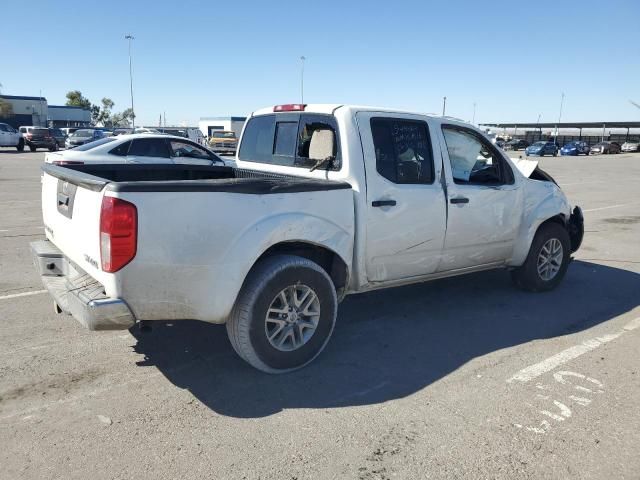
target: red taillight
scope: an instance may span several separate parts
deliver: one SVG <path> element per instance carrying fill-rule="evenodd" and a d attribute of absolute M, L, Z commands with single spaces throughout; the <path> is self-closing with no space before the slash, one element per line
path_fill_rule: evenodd
<path fill-rule="evenodd" d="M 125 266 L 135 257 L 137 245 L 137 208 L 131 203 L 117 198 L 104 196 L 102 202 L 100 222 L 100 245 L 102 269 L 107 272 L 113 273 Z"/>
<path fill-rule="evenodd" d="M 27 139 L 31 139 L 32 137 L 32 133 L 27 133 L 26 136 Z"/>
<path fill-rule="evenodd" d="M 283 105 L 275 105 L 273 111 L 276 112 L 300 111 L 305 111 L 306 104 L 285 104 Z"/>

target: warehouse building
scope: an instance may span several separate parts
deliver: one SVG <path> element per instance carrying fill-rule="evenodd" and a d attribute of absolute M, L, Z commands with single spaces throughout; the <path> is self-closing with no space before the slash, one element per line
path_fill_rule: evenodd
<path fill-rule="evenodd" d="M 199 123 L 199 129 L 206 137 L 210 137 L 213 131 L 217 130 L 234 131 L 239 139 L 246 117 L 227 116 L 225 117 L 201 117 Z"/>
<path fill-rule="evenodd" d="M 87 127 L 91 125 L 91 111 L 81 107 L 61 105 L 49 105 L 48 110 L 48 126 L 53 127 Z"/>
<path fill-rule="evenodd" d="M 47 126 L 48 110 L 48 106 L 46 98 L 42 97 L 0 95 L 0 100 L 9 105 L 9 107 L 2 110 L 0 114 L 0 122 L 6 123 L 16 128 L 29 125 L 38 126 Z"/>

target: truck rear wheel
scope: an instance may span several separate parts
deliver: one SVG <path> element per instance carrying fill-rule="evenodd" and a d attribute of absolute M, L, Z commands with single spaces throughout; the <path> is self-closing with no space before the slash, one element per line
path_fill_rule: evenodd
<path fill-rule="evenodd" d="M 303 367 L 317 357 L 325 347 L 333 331 L 337 314 L 337 297 L 334 285 L 327 272 L 315 263 L 305 258 L 289 255 L 277 255 L 260 261 L 252 270 L 245 281 L 227 324 L 228 336 L 235 351 L 252 366 L 267 373 L 284 373 Z"/>
<path fill-rule="evenodd" d="M 570 259 L 571 245 L 568 232 L 564 227 L 556 223 L 546 223 L 539 228 L 533 240 L 525 263 L 511 272 L 514 283 L 520 288 L 527 291 L 538 292 L 552 290 L 560 283 L 566 272 Z"/>

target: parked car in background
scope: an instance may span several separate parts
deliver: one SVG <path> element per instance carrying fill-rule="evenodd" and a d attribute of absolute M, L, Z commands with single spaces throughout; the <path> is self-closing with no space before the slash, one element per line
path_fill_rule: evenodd
<path fill-rule="evenodd" d="M 73 133 L 81 128 L 82 127 L 63 127 L 59 129 L 68 137 Z"/>
<path fill-rule="evenodd" d="M 50 130 L 52 135 L 56 141 L 56 142 L 59 148 L 60 147 L 64 148 L 67 136 L 61 129 L 57 128 L 51 128 Z"/>
<path fill-rule="evenodd" d="M 0 146 L 5 147 L 14 147 L 20 152 L 24 150 L 25 141 L 21 133 L 10 125 L 5 123 L 0 123 Z"/>
<path fill-rule="evenodd" d="M 64 164 L 117 163 L 172 164 L 215 165 L 224 165 L 224 161 L 212 152 L 200 145 L 184 138 L 160 134 L 143 133 L 107 137 L 61 152 L 45 155 L 45 163 Z"/>
<path fill-rule="evenodd" d="M 588 155 L 590 150 L 589 146 L 586 142 L 582 141 L 574 141 L 568 143 L 563 146 L 560 150 L 561 155 L 577 156 L 581 154 Z"/>
<path fill-rule="evenodd" d="M 591 146 L 589 154 L 591 155 L 604 154 L 617 154 L 621 152 L 621 146 L 615 142 L 603 141 Z"/>
<path fill-rule="evenodd" d="M 623 152 L 636 152 L 640 151 L 640 141 L 636 140 L 637 141 L 628 141 L 623 144 L 621 148 L 622 153 Z"/>
<path fill-rule="evenodd" d="M 68 137 L 65 143 L 66 148 L 70 149 L 88 143 L 98 140 L 105 137 L 104 131 L 97 129 L 79 129 L 72 134 Z"/>
<path fill-rule="evenodd" d="M 558 150 L 557 145 L 552 142 L 538 141 L 540 142 L 536 142 L 525 149 L 525 155 L 530 156 L 539 156 L 550 155 L 557 156 Z"/>
<path fill-rule="evenodd" d="M 209 145 L 212 151 L 220 154 L 235 155 L 237 148 L 237 138 L 234 131 L 224 131 L 220 130 L 218 131 L 213 131 L 209 139 Z"/>
<path fill-rule="evenodd" d="M 58 144 L 48 128 L 35 126 L 21 126 L 19 130 L 22 134 L 25 144 L 32 152 L 37 150 L 37 148 L 46 148 L 51 151 L 55 151 L 58 150 Z"/>
<path fill-rule="evenodd" d="M 505 143 L 504 148 L 506 150 L 513 150 L 518 151 L 516 150 L 526 149 L 529 145 L 529 144 L 526 140 L 522 139 L 513 139 Z"/>
<path fill-rule="evenodd" d="M 205 145 L 205 138 L 203 134 L 198 127 L 159 127 L 156 129 L 160 132 L 165 134 L 187 138 L 201 145 Z"/>
<path fill-rule="evenodd" d="M 117 136 L 125 134 L 130 134 L 134 133 L 134 132 L 133 128 L 123 127 L 119 127 L 121 128 L 115 128 L 113 134 L 114 132 L 114 136 Z"/>
<path fill-rule="evenodd" d="M 155 128 L 149 127 L 140 127 L 134 129 L 133 133 L 137 134 L 148 133 L 156 134 L 160 134 L 161 132 Z"/>

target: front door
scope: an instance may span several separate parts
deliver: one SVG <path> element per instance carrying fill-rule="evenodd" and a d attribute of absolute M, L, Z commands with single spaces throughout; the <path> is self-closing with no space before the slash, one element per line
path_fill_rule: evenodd
<path fill-rule="evenodd" d="M 363 112 L 356 114 L 363 147 L 367 186 L 366 227 L 366 273 L 369 282 L 387 282 L 434 273 L 437 267 L 443 246 L 445 230 L 445 201 L 443 188 L 440 182 L 441 162 L 434 159 L 434 151 L 430 131 L 432 127 L 425 118 L 418 115 Z"/>
<path fill-rule="evenodd" d="M 501 263 L 510 258 L 521 221 L 522 203 L 522 189 L 518 188 L 511 168 L 498 149 L 477 131 L 465 127 L 444 124 L 439 132 L 441 141 L 447 179 L 448 205 L 447 231 L 442 259 L 438 271 L 445 271 Z"/>

